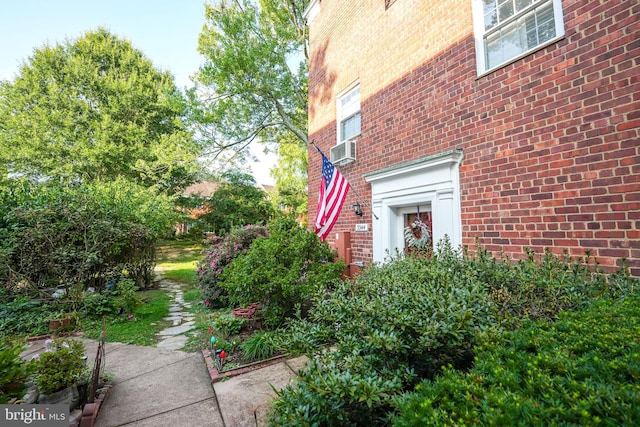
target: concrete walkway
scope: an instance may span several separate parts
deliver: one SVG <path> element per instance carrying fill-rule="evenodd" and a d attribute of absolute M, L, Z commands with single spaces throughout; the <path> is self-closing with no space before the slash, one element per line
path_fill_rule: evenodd
<path fill-rule="evenodd" d="M 95 427 L 137 426 L 206 427 L 251 427 L 268 425 L 267 416 L 274 393 L 272 388 L 283 389 L 307 363 L 305 357 L 285 361 L 213 384 L 201 352 L 187 353 L 180 350 L 187 342 L 189 334 L 194 327 L 194 317 L 189 311 L 190 304 L 184 301 L 181 285 L 163 278 L 161 270 L 157 269 L 156 274 L 160 277 L 159 285 L 171 298 L 168 317 L 164 319 L 170 325 L 158 334 L 159 341 L 157 347 L 137 346 L 118 343 L 106 343 L 104 372 L 112 376 L 112 386 L 99 411 Z M 92 367 L 98 345 L 97 341 L 74 337 L 84 342 L 88 359 L 88 366 Z M 21 356 L 26 359 L 44 350 L 44 339 L 30 343 L 29 347 Z"/>
<path fill-rule="evenodd" d="M 202 427 L 206 426 L 241 427 L 266 426 L 269 407 L 274 394 L 271 385 L 277 389 L 283 388 L 295 377 L 298 370 L 304 367 L 305 357 L 285 361 L 235 377 L 226 381 L 212 384 L 201 353 L 186 353 L 181 351 L 116 343 L 106 343 L 105 372 L 112 374 L 112 386 L 101 408 L 96 421 L 95 427 L 141 426 Z M 26 360 L 44 349 L 44 341 L 36 341 L 22 354 Z M 81 339 L 85 345 L 91 367 L 97 348 L 97 341 Z"/>

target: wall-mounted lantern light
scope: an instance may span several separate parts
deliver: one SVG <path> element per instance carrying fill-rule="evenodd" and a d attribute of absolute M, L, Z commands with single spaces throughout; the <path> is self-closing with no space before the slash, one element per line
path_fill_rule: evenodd
<path fill-rule="evenodd" d="M 354 213 L 358 216 L 363 216 L 363 212 L 359 203 L 356 201 L 353 205 Z"/>

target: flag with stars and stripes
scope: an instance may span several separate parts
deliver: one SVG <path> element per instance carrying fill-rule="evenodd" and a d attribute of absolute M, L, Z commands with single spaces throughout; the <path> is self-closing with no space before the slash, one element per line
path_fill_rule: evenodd
<path fill-rule="evenodd" d="M 315 233 L 324 241 L 334 225 L 339 215 L 347 195 L 350 185 L 343 176 L 325 156 L 318 148 L 318 150 L 322 156 L 322 176 L 318 200 L 318 206 L 315 221 Z"/>

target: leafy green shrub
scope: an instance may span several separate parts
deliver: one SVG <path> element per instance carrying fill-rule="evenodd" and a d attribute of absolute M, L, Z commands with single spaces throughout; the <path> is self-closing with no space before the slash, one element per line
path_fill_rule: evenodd
<path fill-rule="evenodd" d="M 400 394 L 422 378 L 432 378 L 442 366 L 450 364 L 461 369 L 469 369 L 473 358 L 473 347 L 479 336 L 491 328 L 494 323 L 492 304 L 482 283 L 469 271 L 464 268 L 464 260 L 445 242 L 431 258 L 411 255 L 397 258 L 384 265 L 367 268 L 352 282 L 344 282 L 333 292 L 318 296 L 310 313 L 307 332 L 302 334 L 304 322 L 299 322 L 291 329 L 290 338 L 292 347 L 304 346 L 300 341 L 308 340 L 310 334 L 330 339 L 332 351 L 313 355 L 314 361 L 297 382 L 280 392 L 274 407 L 273 425 L 349 425 L 363 423 L 382 425 L 389 410 L 391 397 Z"/>
<path fill-rule="evenodd" d="M 123 179 L 117 179 L 112 182 L 93 181 L 76 185 L 62 186 L 51 183 L 15 185 L 7 191 L 0 192 L 0 251 L 3 261 L 0 265 L 0 281 L 13 289 L 24 289 L 26 284 L 40 289 L 64 285 L 67 296 L 79 300 L 86 287 L 100 289 L 114 277 L 118 280 L 126 272 L 126 277 L 132 279 L 142 288 L 150 283 L 155 262 L 154 253 L 154 242 L 174 224 L 174 210 L 169 198 L 151 189 L 141 187 Z"/>
<path fill-rule="evenodd" d="M 273 338 L 275 331 L 261 331 L 255 333 L 245 340 L 240 346 L 245 359 L 254 360 L 266 359 L 278 353 L 279 349 L 274 343 Z"/>
<path fill-rule="evenodd" d="M 125 279 L 119 281 L 115 286 L 113 305 L 117 312 L 124 314 L 131 314 L 135 308 L 142 303 L 141 299 L 137 293 L 138 288 L 134 281 L 130 279 Z"/>
<path fill-rule="evenodd" d="M 29 363 L 34 372 L 34 380 L 41 394 L 50 394 L 76 384 L 86 370 L 85 362 L 83 358 L 84 354 L 84 345 L 81 341 L 58 339 L 58 340 L 46 340 L 46 350 L 33 358 Z"/>
<path fill-rule="evenodd" d="M 635 296 L 615 301 L 605 298 L 584 311 L 562 314 L 556 323 L 545 321 L 525 321 L 519 330 L 505 333 L 498 342 L 489 342 L 479 348 L 475 365 L 467 374 L 446 367 L 443 375 L 432 382 L 426 381 L 418 385 L 415 392 L 406 395 L 396 403 L 399 413 L 393 420 L 395 426 L 488 425 L 640 425 L 640 322 L 640 297 Z"/>
<path fill-rule="evenodd" d="M 257 302 L 262 304 L 265 326 L 276 327 L 282 324 L 284 320 L 295 316 L 305 317 L 308 310 L 311 296 L 316 292 L 333 287 L 338 282 L 345 267 L 343 262 L 333 262 L 335 255 L 326 243 L 321 242 L 315 234 L 301 227 L 293 219 L 279 219 L 269 224 L 269 235 L 255 240 L 244 255 L 236 258 L 222 271 L 220 284 L 227 291 L 229 300 L 232 305 L 246 305 Z"/>
<path fill-rule="evenodd" d="M 392 402 L 423 379 L 434 379 L 446 366 L 446 371 L 460 376 L 473 366 L 474 346 L 500 336 L 500 331 L 517 327 L 526 319 L 554 320 L 564 311 L 584 308 L 604 295 L 619 298 L 637 294 L 638 284 L 624 269 L 612 275 L 603 274 L 592 260 L 574 260 L 566 256 L 559 257 L 547 252 L 539 258 L 529 251 L 527 259 L 514 263 L 506 259 L 499 260 L 482 250 L 471 256 L 461 256 L 442 241 L 432 258 L 409 255 L 391 260 L 387 265 L 369 267 L 353 282 L 345 282 L 333 292 L 317 296 L 308 320 L 289 322 L 287 348 L 291 352 L 306 351 L 314 360 L 298 382 L 281 391 L 274 406 L 272 424 L 277 425 L 352 425 L 366 423 L 387 424 Z M 477 424 L 463 418 L 454 418 L 438 418 L 445 425 Z M 508 357 L 488 363 L 486 367 L 499 366 L 517 358 L 511 352 Z M 533 362 L 526 360 L 520 364 L 534 375 Z M 456 399 L 474 398 L 457 389 Z M 328 345 L 331 350 L 318 355 L 318 349 Z M 515 385 L 526 380 L 515 376 Z M 499 379 L 507 385 L 509 376 Z M 439 416 L 443 417 L 448 407 L 444 407 Z M 525 424 L 548 425 L 534 422 Z"/>
<path fill-rule="evenodd" d="M 122 279 L 117 283 L 113 289 L 106 289 L 100 292 L 86 293 L 83 296 L 83 309 L 86 316 L 91 317 L 102 317 L 110 315 L 125 314 L 131 314 L 135 308 L 143 303 L 137 292 L 138 288 L 134 281 L 130 279 Z"/>
<path fill-rule="evenodd" d="M 23 344 L 1 340 L 0 341 L 0 404 L 6 404 L 12 399 L 22 397 L 25 390 L 25 384 L 27 377 L 27 366 L 20 357 L 20 353 L 27 347 Z"/>
<path fill-rule="evenodd" d="M 480 281 L 486 283 L 488 291 L 498 307 L 500 317 L 507 322 L 517 323 L 521 318 L 540 319 L 554 319 L 563 310 L 574 310 L 587 305 L 594 299 L 606 295 L 621 295 L 632 293 L 634 288 L 638 289 L 637 281 L 630 276 L 625 267 L 610 276 L 599 269 L 597 263 L 588 256 L 575 259 L 567 255 L 559 256 L 552 254 L 548 249 L 539 257 L 530 249 L 526 250 L 527 258 L 514 263 L 507 258 L 498 259 L 479 246 L 473 256 L 465 256 L 465 268 L 474 272 Z"/>
<path fill-rule="evenodd" d="M 246 320 L 242 318 L 234 316 L 233 314 L 218 314 L 214 319 L 212 323 L 212 329 L 217 333 L 225 337 L 228 337 L 232 335 L 236 335 L 239 333 L 246 322 Z"/>
<path fill-rule="evenodd" d="M 245 227 L 232 229 L 224 238 L 216 236 L 209 240 L 209 246 L 205 251 L 204 259 L 198 265 L 196 286 L 202 290 L 204 303 L 211 308 L 217 308 L 224 305 L 224 297 L 226 293 L 224 288 L 220 286 L 220 275 L 225 268 L 230 264 L 232 260 L 248 250 L 254 240 L 259 237 L 266 236 L 268 232 L 266 227 L 257 225 L 248 225 Z"/>
<path fill-rule="evenodd" d="M 116 313 L 114 306 L 113 297 L 110 292 L 95 292 L 85 294 L 83 298 L 83 304 L 82 308 L 86 317 L 96 317 L 100 318 L 106 316 L 111 315 Z"/>

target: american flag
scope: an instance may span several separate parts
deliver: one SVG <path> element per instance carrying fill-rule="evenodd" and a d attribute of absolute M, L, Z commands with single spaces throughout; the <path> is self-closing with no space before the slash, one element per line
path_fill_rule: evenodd
<path fill-rule="evenodd" d="M 343 176 L 325 156 L 318 148 L 318 150 L 322 156 L 322 177 L 319 190 L 318 205 L 315 221 L 315 231 L 322 241 L 324 241 L 334 225 L 339 215 L 349 189 L 350 185 Z"/>

